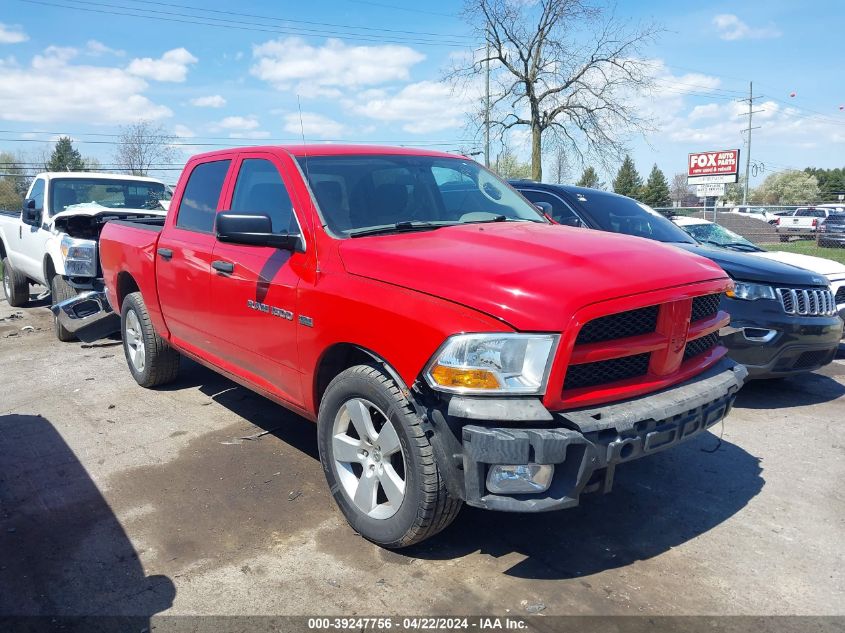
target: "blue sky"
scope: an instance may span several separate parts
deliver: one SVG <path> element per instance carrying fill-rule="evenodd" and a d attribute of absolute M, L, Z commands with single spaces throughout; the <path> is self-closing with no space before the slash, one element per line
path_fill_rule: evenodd
<path fill-rule="evenodd" d="M 457 17 L 460 3 L 433 0 L 425 4 L 388 0 L 318 0 L 298 2 L 163 0 L 155 3 L 132 0 L 3 0 L 0 30 L 0 149 L 38 151 L 58 132 L 71 133 L 81 151 L 109 164 L 120 126 L 138 119 L 152 119 L 179 135 L 183 157 L 215 146 L 298 141 L 303 128 L 308 142 L 363 141 L 468 151 L 482 146 L 465 128 L 468 98 L 455 96 L 441 80 L 450 58 L 474 47 L 467 26 Z M 759 166 L 757 180 L 777 169 L 810 166 L 834 167 L 845 164 L 845 83 L 838 25 L 845 23 L 845 4 L 818 1 L 810 12 L 797 2 L 772 1 L 735 3 L 621 2 L 616 9 L 620 16 L 634 20 L 658 20 L 667 30 L 645 53 L 655 68 L 657 93 L 641 103 L 658 128 L 645 139 L 631 138 L 631 151 L 644 177 L 654 162 L 670 176 L 684 169 L 689 151 L 743 147 L 741 105 L 736 100 L 746 95 L 750 78 L 759 98 L 751 156 Z M 524 153 L 523 137 L 517 133 L 509 142 L 517 152 Z M 124 15 L 140 12 L 163 20 Z"/>

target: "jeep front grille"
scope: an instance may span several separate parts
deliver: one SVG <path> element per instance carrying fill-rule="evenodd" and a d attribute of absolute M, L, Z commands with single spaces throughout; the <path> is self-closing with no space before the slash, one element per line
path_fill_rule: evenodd
<path fill-rule="evenodd" d="M 836 314 L 836 302 L 831 290 L 813 289 L 800 289 L 778 288 L 777 291 L 782 307 L 787 314 L 805 316 L 830 316 Z"/>

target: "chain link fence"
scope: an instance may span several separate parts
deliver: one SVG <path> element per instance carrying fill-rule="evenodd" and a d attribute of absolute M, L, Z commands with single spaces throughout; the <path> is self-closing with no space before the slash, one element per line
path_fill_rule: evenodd
<path fill-rule="evenodd" d="M 751 250 L 751 246 L 743 247 L 744 242 L 770 251 L 784 251 L 816 256 L 837 261 L 845 264 L 845 203 L 819 205 L 707 207 L 661 207 L 656 210 L 673 221 L 701 242 L 711 241 L 738 250 Z"/>

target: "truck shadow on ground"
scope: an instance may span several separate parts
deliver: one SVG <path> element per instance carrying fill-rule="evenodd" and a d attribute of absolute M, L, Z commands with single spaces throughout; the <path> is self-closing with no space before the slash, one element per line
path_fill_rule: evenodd
<path fill-rule="evenodd" d="M 39 415 L 0 415 L 0 549 L 3 553 L 0 568 L 0 619 L 26 616 L 109 616 L 94 623 L 77 622 L 70 628 L 82 630 L 100 628 L 142 631 L 149 628 L 149 616 L 170 608 L 175 594 L 174 584 L 167 576 L 146 575 L 133 546 L 109 505 L 81 463 L 50 422 Z M 50 628 L 51 619 L 34 620 L 35 629 Z M 118 615 L 122 619 L 108 621 Z"/>
<path fill-rule="evenodd" d="M 742 509 L 764 486 L 759 459 L 728 441 L 717 445 L 717 436 L 708 433 L 674 449 L 621 466 L 617 471 L 615 488 L 609 495 L 583 497 L 581 507 L 559 512 L 528 515 L 487 512 L 465 507 L 454 524 L 432 539 L 382 560 L 416 558 L 438 560 L 459 558 L 479 551 L 498 558 L 516 553 L 526 558 L 504 572 L 513 577 L 548 579 L 580 578 L 659 555 L 716 527 Z M 308 456 L 318 461 L 315 425 L 197 365 L 186 363 L 176 389 L 196 386 L 220 404 Z M 363 548 L 378 549 L 363 540 L 335 534 L 331 540 L 340 540 L 344 547 L 332 547 L 333 553 L 357 561 Z M 319 465 L 312 474 L 320 479 L 317 493 L 329 500 Z"/>
<path fill-rule="evenodd" d="M 739 409 L 779 409 L 799 407 L 829 402 L 845 396 L 845 386 L 840 381 L 845 375 L 845 368 L 839 364 L 833 363 L 814 372 L 799 374 L 791 377 L 773 380 L 754 380 L 747 383 L 738 394 L 735 406 Z M 838 381 L 834 376 L 839 377 Z"/>

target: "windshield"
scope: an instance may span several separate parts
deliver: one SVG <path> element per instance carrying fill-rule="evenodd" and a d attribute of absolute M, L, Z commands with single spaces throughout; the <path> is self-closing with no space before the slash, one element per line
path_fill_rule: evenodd
<path fill-rule="evenodd" d="M 401 228 L 432 227 L 475 222 L 508 221 L 547 222 L 539 212 L 498 178 L 475 162 L 467 159 L 395 155 L 329 156 L 299 157 L 298 161 L 316 198 L 323 220 L 333 234 L 345 236 L 374 232 L 383 227 L 388 231 Z"/>
<path fill-rule="evenodd" d="M 163 183 L 126 180 L 87 178 L 54 179 L 51 184 L 50 206 L 49 211 L 50 216 L 69 209 L 95 206 L 113 209 L 129 209 L 160 210 L 164 208 L 159 201 L 170 199 L 170 195 L 166 190 Z"/>
<path fill-rule="evenodd" d="M 719 225 L 712 223 L 703 223 L 701 224 L 683 225 L 680 227 L 698 241 L 709 244 L 725 247 L 732 247 L 737 249 L 759 251 L 763 250 L 745 238 Z"/>
<path fill-rule="evenodd" d="M 633 199 L 595 190 L 588 191 L 583 190 L 575 194 L 580 206 L 600 229 L 607 231 L 646 238 L 669 243 L 685 243 L 696 244 L 693 239 L 670 221 L 646 205 L 637 202 Z"/>

